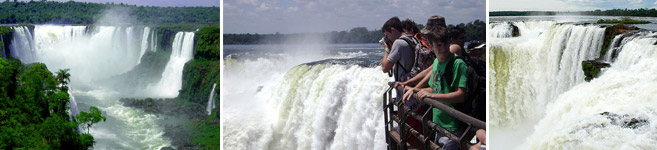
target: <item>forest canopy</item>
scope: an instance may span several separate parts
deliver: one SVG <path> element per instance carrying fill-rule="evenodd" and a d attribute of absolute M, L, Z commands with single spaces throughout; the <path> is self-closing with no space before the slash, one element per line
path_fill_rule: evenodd
<path fill-rule="evenodd" d="M 279 44 L 288 41 L 301 41 L 309 37 L 324 39 L 328 43 L 340 44 L 347 43 L 376 43 L 384 36 L 381 30 L 376 29 L 371 31 L 364 27 L 351 28 L 349 31 L 334 31 L 319 33 L 307 33 L 285 34 L 276 33 L 272 34 L 253 34 L 249 33 L 233 34 L 224 34 L 224 44 Z M 455 25 L 451 24 L 448 26 L 458 26 L 464 29 L 465 31 L 466 40 L 474 40 L 485 41 L 486 27 L 485 21 L 477 20 L 467 23 L 462 23 Z M 421 23 L 417 26 L 420 30 L 424 27 Z"/>
<path fill-rule="evenodd" d="M 0 3 L 0 24 L 17 24 L 21 23 L 42 24 L 48 23 L 57 24 L 92 24 L 101 17 L 104 10 L 117 7 L 123 8 L 127 8 L 129 15 L 134 16 L 137 24 L 153 25 L 154 24 L 219 24 L 220 18 L 220 7 L 162 7 L 146 6 L 126 5 L 128 4 L 77 2 L 71 1 L 65 2 L 47 1 L 43 0 L 39 1 L 31 1 L 27 2 L 14 0 L 12 1 L 6 0 Z"/>

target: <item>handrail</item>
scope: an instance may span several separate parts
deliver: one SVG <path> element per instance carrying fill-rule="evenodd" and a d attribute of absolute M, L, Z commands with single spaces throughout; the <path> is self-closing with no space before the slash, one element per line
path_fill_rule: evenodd
<path fill-rule="evenodd" d="M 437 100 L 429 98 L 423 98 L 421 102 L 425 103 L 437 108 L 451 116 L 463 122 L 473 126 L 473 127 L 481 129 L 485 129 L 486 127 L 486 123 L 469 115 L 463 113 L 455 109 L 448 106 Z M 390 82 L 387 84 L 391 87 L 393 87 L 395 83 L 396 82 Z M 417 95 L 413 93 L 412 97 L 416 99 L 417 99 Z M 403 90 L 403 87 L 398 87 L 395 89 L 399 90 Z"/>
<path fill-rule="evenodd" d="M 458 142 L 461 146 L 461 149 L 467 149 L 471 146 L 468 143 L 470 139 L 474 137 L 474 131 L 471 131 L 472 128 L 485 129 L 486 127 L 485 122 L 477 119 L 448 106 L 437 100 L 429 98 L 423 98 L 422 103 L 426 104 L 432 108 L 436 108 L 441 110 L 447 114 L 465 123 L 468 127 L 460 137 L 453 134 L 446 129 L 438 125 L 431 120 L 431 109 L 427 109 L 423 114 L 418 114 L 403 105 L 406 105 L 399 100 L 393 100 L 392 95 L 392 89 L 403 90 L 403 88 L 401 87 L 394 88 L 395 82 L 388 82 L 389 87 L 383 95 L 383 106 L 386 135 L 386 140 L 389 150 L 404 149 L 408 148 L 406 144 L 408 136 L 408 134 L 418 139 L 423 144 L 425 149 L 440 149 L 437 144 L 430 140 L 435 134 L 436 131 L 441 133 L 451 140 Z M 421 121 L 423 132 L 421 133 L 414 129 L 405 122 L 410 117 Z M 399 139 L 396 141 L 392 141 L 392 137 L 389 132 L 395 129 L 392 126 L 394 121 L 399 124 Z M 411 96 L 417 100 L 417 96 L 415 93 Z M 397 106 L 397 113 L 394 113 L 394 106 Z M 390 143 L 397 143 L 393 148 Z"/>

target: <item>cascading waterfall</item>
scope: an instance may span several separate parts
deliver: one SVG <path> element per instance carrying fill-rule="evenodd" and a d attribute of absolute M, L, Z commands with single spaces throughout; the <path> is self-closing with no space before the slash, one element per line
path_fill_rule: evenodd
<path fill-rule="evenodd" d="M 585 83 L 579 84 L 568 91 L 560 95 L 547 109 L 545 117 L 536 125 L 536 132 L 531 135 L 529 141 L 525 146 L 530 149 L 657 149 L 657 130 L 655 122 L 657 122 L 657 87 L 657 78 L 654 74 L 657 70 L 657 46 L 653 45 L 657 40 L 653 32 L 648 35 L 634 38 L 619 47 L 621 51 L 615 61 L 597 78 Z M 628 120 L 635 119 L 648 121 L 644 124 L 639 124 L 636 128 L 626 127 L 621 124 L 616 124 L 605 115 L 599 115 L 603 112 L 609 112 L 621 115 L 621 120 Z"/>
<path fill-rule="evenodd" d="M 10 49 L 13 49 L 10 53 L 13 57 L 18 58 L 24 63 L 31 63 L 36 61 L 35 55 L 34 40 L 33 35 L 30 31 L 28 27 L 24 26 L 17 26 L 12 28 L 14 31 L 13 37 L 12 41 L 10 45 Z"/>
<path fill-rule="evenodd" d="M 497 130 L 491 130 L 491 141 L 500 145 L 505 149 L 511 149 L 510 145 L 518 145 L 518 141 L 523 141 L 534 130 L 533 126 L 545 115 L 545 106 L 551 103 L 561 94 L 576 85 L 585 82 L 581 62 L 585 60 L 592 60 L 598 58 L 603 41 L 605 29 L 594 25 L 557 24 L 550 22 L 544 21 L 540 22 L 513 22 L 520 30 L 521 36 L 514 38 L 494 38 L 491 42 L 491 47 L 489 60 L 491 68 L 490 79 L 491 100 L 489 113 L 490 118 L 489 125 Z"/>
<path fill-rule="evenodd" d="M 122 95 L 116 92 L 97 85 L 98 80 L 106 79 L 111 76 L 123 73 L 133 68 L 139 61 L 144 38 L 151 41 L 146 43 L 153 51 L 155 46 L 154 33 L 145 34 L 141 28 L 112 26 L 95 26 L 91 28 L 83 26 L 35 25 L 32 33 L 28 27 L 20 26 L 13 27 L 15 30 L 9 52 L 15 57 L 21 59 L 24 63 L 39 62 L 45 63 L 52 72 L 69 67 L 71 75 L 71 86 L 79 85 L 85 87 L 83 91 L 73 90 L 69 92 L 71 100 L 69 114 L 72 118 L 77 111 L 77 104 L 97 106 L 107 118 L 107 122 L 96 125 L 90 129 L 97 142 L 94 148 L 103 149 L 158 149 L 171 145 L 170 141 L 163 136 L 165 130 L 157 124 L 158 116 L 147 114 L 137 109 L 123 106 L 118 100 Z M 151 37 L 149 40 L 143 36 Z M 185 46 L 191 47 L 191 43 Z M 182 69 L 177 71 L 181 73 Z"/>
<path fill-rule="evenodd" d="M 0 50 L 2 51 L 2 55 L 4 58 L 8 58 L 8 56 L 6 55 L 4 43 L 0 44 Z M 2 35 L 0 35 L 0 42 L 3 42 L 4 40 L 4 39 Z"/>
<path fill-rule="evenodd" d="M 602 40 L 605 29 L 595 26 L 567 25 L 552 25 L 546 32 L 538 37 L 520 37 L 528 40 L 521 43 L 492 43 L 491 56 L 492 76 L 491 85 L 493 100 L 490 107 L 500 108 L 491 110 L 491 126 L 504 126 L 522 122 L 524 118 L 541 114 L 533 110 L 542 110 L 541 106 L 546 104 L 571 87 L 584 81 L 584 76 L 580 62 L 597 58 L 602 44 Z"/>
<path fill-rule="evenodd" d="M 179 93 L 182 86 L 182 71 L 185 63 L 193 58 L 194 32 L 178 32 L 175 36 L 173 41 L 171 55 L 169 60 L 163 73 L 162 72 L 162 77 L 158 84 L 153 87 L 151 87 L 154 93 L 159 96 L 170 97 L 176 97 Z"/>
<path fill-rule="evenodd" d="M 211 115 L 212 109 L 216 108 L 215 100 L 214 99 L 215 95 L 215 91 L 216 83 L 214 83 L 211 92 L 209 96 L 208 105 L 206 109 L 206 110 L 208 113 L 208 115 Z"/>
<path fill-rule="evenodd" d="M 69 115 L 70 119 L 74 119 L 75 117 L 79 112 L 77 105 L 77 101 L 75 99 L 74 95 L 72 94 L 70 89 L 69 88 L 68 92 L 70 100 L 69 103 Z M 78 125 L 77 130 L 79 134 L 81 131 L 80 127 Z"/>
<path fill-rule="evenodd" d="M 140 63 L 142 58 L 144 54 L 147 50 L 154 51 L 155 51 L 155 47 L 156 43 L 152 40 L 154 35 L 151 35 L 150 28 L 151 27 L 144 27 L 142 36 L 141 41 L 140 54 L 138 60 L 138 64 Z M 151 37 L 150 40 L 151 38 L 150 46 L 149 43 L 149 35 Z M 152 34 L 154 34 L 153 32 Z"/>
<path fill-rule="evenodd" d="M 225 148 L 232 149 L 386 149 L 385 141 L 381 95 L 386 88 L 385 83 L 390 79 L 382 73 L 380 67 L 370 68 L 353 65 L 344 65 L 327 63 L 309 64 L 298 65 L 289 69 L 277 67 L 284 66 L 280 60 L 258 58 L 258 60 L 233 63 L 227 60 L 227 72 L 234 72 L 225 77 L 229 85 L 234 86 L 232 92 L 228 93 L 229 98 L 240 97 L 229 107 L 225 108 L 223 117 L 230 121 L 224 125 Z M 245 80 L 238 80 L 238 78 L 256 79 L 255 84 Z M 231 84 L 231 81 L 240 81 L 240 84 Z M 253 68 L 244 68 L 251 65 Z M 288 72 L 279 72 L 286 69 Z M 252 71 L 259 72 L 253 75 Z"/>
<path fill-rule="evenodd" d="M 647 32 L 636 33 L 632 32 L 615 36 L 603 57 L 599 55 L 604 36 L 604 28 L 594 25 L 556 24 L 552 22 L 527 22 L 512 22 L 519 27 L 523 34 L 518 38 L 492 37 L 490 50 L 491 80 L 490 126 L 496 130 L 491 130 L 491 140 L 497 148 L 509 149 L 657 149 L 657 139 L 654 121 L 657 121 L 656 100 L 657 78 L 653 75 L 657 68 L 657 47 L 653 45 L 656 34 Z M 604 68 L 598 78 L 585 83 L 581 63 L 585 60 L 592 60 L 600 57 L 612 66 L 608 68 Z M 644 119 L 650 122 L 634 128 L 626 127 L 615 122 L 601 113 L 609 112 L 623 116 L 618 120 Z M 522 24 L 545 24 L 526 29 Z"/>

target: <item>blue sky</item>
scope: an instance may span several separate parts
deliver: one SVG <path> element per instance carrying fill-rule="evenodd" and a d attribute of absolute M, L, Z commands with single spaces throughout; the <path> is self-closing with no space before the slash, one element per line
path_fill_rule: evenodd
<path fill-rule="evenodd" d="M 476 19 L 485 20 L 486 10 L 486 0 L 224 0 L 224 29 L 225 33 L 273 33 L 277 32 L 284 33 L 321 32 L 332 31 L 342 31 L 351 29 L 355 27 L 366 27 L 370 30 L 376 29 L 380 29 L 384 22 L 395 15 L 402 19 L 408 18 L 420 24 L 425 24 L 427 19 L 433 15 L 440 15 L 446 17 L 447 24 L 454 24 L 470 22 Z"/>
<path fill-rule="evenodd" d="M 600 9 L 602 10 L 618 8 L 622 9 L 626 8 L 630 9 L 647 8 L 653 8 L 657 7 L 657 0 L 489 0 L 489 5 L 490 11 L 515 10 L 525 11 L 526 10 L 549 11 L 572 11 L 591 10 Z"/>
<path fill-rule="evenodd" d="M 74 0 L 72 1 L 81 2 L 93 2 L 100 3 L 113 2 L 117 4 L 120 3 L 135 5 L 156 6 L 215 6 L 219 7 L 220 1 L 221 0 Z M 50 1 L 56 1 L 65 2 L 70 0 L 47 0 Z M 28 0 L 21 0 L 24 1 L 30 1 Z"/>

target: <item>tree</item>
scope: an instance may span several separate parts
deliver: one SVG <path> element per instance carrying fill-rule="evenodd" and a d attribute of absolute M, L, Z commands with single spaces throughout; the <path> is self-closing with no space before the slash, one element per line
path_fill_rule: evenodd
<path fill-rule="evenodd" d="M 92 125 L 101 121 L 102 120 L 103 122 L 106 121 L 106 117 L 102 116 L 101 113 L 102 115 L 101 111 L 97 108 L 93 106 L 90 106 L 89 111 L 89 113 L 85 112 L 80 112 L 80 113 L 76 115 L 76 118 L 79 122 L 79 124 L 84 124 L 87 126 L 85 127 L 88 131 L 87 134 L 89 134 L 89 129 Z"/>
<path fill-rule="evenodd" d="M 70 77 L 69 70 L 71 69 L 61 69 L 55 74 L 57 74 L 55 78 L 57 79 L 57 81 L 60 85 L 60 89 L 63 93 L 64 92 L 68 91 L 68 87 L 67 85 L 70 81 Z"/>

